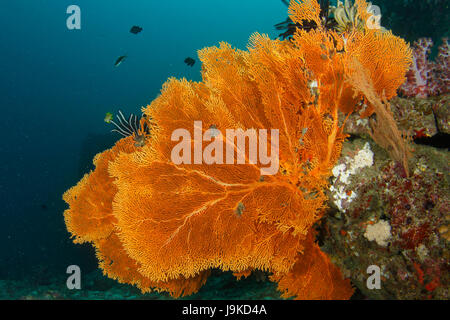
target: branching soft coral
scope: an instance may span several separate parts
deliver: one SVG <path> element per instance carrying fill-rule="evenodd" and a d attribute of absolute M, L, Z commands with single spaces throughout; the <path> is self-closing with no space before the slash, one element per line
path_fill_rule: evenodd
<path fill-rule="evenodd" d="M 425 97 L 443 94 L 450 92 L 450 49 L 449 40 L 446 38 L 442 39 L 442 44 L 438 50 L 438 54 L 434 62 L 427 59 L 431 51 L 431 47 L 433 46 L 433 41 L 428 38 L 422 38 L 413 43 L 413 62 L 407 73 L 407 80 L 400 88 L 400 92 L 404 95 L 410 97 L 427 98 Z"/>
<path fill-rule="evenodd" d="M 226 43 L 199 51 L 203 81 L 198 83 L 182 80 L 170 79 L 164 84 L 161 95 L 142 111 L 153 122 L 151 139 L 142 147 L 136 147 L 130 139 L 123 139 L 112 149 L 97 157 L 97 169 L 64 196 L 70 206 L 65 215 L 68 228 L 78 242 L 91 241 L 96 248 L 101 267 L 107 275 L 120 281 L 138 285 L 144 292 L 151 288 L 168 291 L 175 296 L 193 293 L 203 284 L 211 268 L 229 270 L 238 275 L 248 275 L 251 270 L 265 270 L 273 273 L 273 279 L 287 296 L 310 299 L 345 299 L 351 296 L 353 289 L 314 242 L 313 225 L 323 214 L 326 199 L 325 192 L 332 169 L 340 155 L 344 134 L 338 123 L 338 112 L 350 113 L 356 110 L 365 92 L 357 91 L 348 80 L 353 69 L 345 67 L 349 56 L 354 57 L 368 73 L 375 92 L 390 96 L 403 81 L 408 59 L 408 49 L 405 43 L 391 34 L 380 35 L 370 30 L 357 30 L 341 35 L 325 29 L 318 17 L 318 3 L 314 0 L 300 2 L 292 1 L 290 9 L 292 21 L 300 23 L 305 19 L 317 20 L 318 29 L 308 32 L 298 30 L 292 42 L 271 40 L 265 35 L 253 34 L 247 51 L 236 50 Z M 184 128 L 195 138 L 194 122 L 201 120 L 203 135 L 210 127 L 224 133 L 228 129 L 279 129 L 279 171 L 274 175 L 261 175 L 262 161 L 250 162 L 247 152 L 245 164 L 174 163 L 170 158 L 177 143 L 171 136 L 176 129 Z M 237 152 L 236 145 L 223 134 L 214 135 L 214 143 Z M 192 138 L 190 151 L 194 156 L 196 140 Z M 269 137 L 268 150 L 277 142 Z M 207 144 L 201 148 L 204 153 L 210 151 Z"/>

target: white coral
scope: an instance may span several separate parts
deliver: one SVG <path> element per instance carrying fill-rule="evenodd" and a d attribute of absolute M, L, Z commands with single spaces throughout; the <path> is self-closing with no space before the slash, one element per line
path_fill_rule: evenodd
<path fill-rule="evenodd" d="M 388 241 L 391 237 L 391 227 L 388 221 L 384 220 L 379 220 L 376 224 L 372 225 L 368 225 L 364 234 L 365 237 L 370 241 L 371 241 L 375 240 L 377 244 L 381 246 L 386 247 L 388 243 Z"/>
<path fill-rule="evenodd" d="M 354 192 L 348 194 L 345 189 L 348 184 L 350 184 L 350 177 L 355 174 L 359 172 L 362 168 L 373 165 L 373 153 L 370 148 L 370 144 L 366 143 L 363 148 L 353 158 L 346 156 L 344 162 L 336 166 L 331 170 L 335 178 L 335 184 L 330 187 L 330 189 L 335 204 L 339 209 L 340 211 L 345 212 L 343 205 L 345 203 L 349 203 L 358 195 Z"/>

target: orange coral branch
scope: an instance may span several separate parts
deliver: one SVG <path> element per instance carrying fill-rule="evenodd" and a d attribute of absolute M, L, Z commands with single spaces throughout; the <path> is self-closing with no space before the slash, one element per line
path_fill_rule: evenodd
<path fill-rule="evenodd" d="M 304 0 L 300 2 L 299 0 L 291 0 L 288 12 L 291 19 L 294 23 L 298 23 L 303 26 L 303 20 L 310 21 L 314 21 L 319 26 L 321 25 L 320 16 L 320 6 L 316 0 Z"/>
<path fill-rule="evenodd" d="M 307 245 L 303 254 L 288 273 L 272 276 L 271 280 L 278 283 L 278 288 L 282 293 L 284 298 L 294 297 L 300 300 L 316 300 L 320 299 L 335 300 L 340 300 L 349 299 L 352 295 L 354 290 L 352 288 L 349 280 L 344 280 L 338 268 L 333 265 L 327 255 L 321 251 L 317 244 L 310 240 Z"/>
<path fill-rule="evenodd" d="M 85 175 L 77 185 L 65 192 L 63 199 L 69 204 L 69 208 L 64 213 L 64 217 L 67 229 L 75 237 L 75 242 L 80 243 L 92 241 L 104 238 L 110 235 L 114 227 L 116 219 L 112 212 L 112 201 L 118 188 L 113 185 L 113 179 L 109 176 L 108 169 L 109 163 L 121 152 L 130 153 L 136 150 L 132 137 L 128 137 L 119 141 L 113 148 L 97 155 L 94 159 L 95 171 Z"/>

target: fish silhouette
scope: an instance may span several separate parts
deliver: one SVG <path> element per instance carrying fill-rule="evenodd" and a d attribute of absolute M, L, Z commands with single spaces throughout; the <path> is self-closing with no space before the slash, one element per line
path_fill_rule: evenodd
<path fill-rule="evenodd" d="M 117 67 L 125 60 L 127 56 L 125 55 L 118 57 L 114 65 L 116 67 Z"/>
<path fill-rule="evenodd" d="M 130 30 L 131 33 L 136 34 L 140 33 L 140 32 L 144 29 L 138 26 L 133 26 Z"/>
<path fill-rule="evenodd" d="M 192 67 L 195 63 L 196 61 L 196 60 L 190 57 L 187 57 L 184 61 L 187 65 Z"/>

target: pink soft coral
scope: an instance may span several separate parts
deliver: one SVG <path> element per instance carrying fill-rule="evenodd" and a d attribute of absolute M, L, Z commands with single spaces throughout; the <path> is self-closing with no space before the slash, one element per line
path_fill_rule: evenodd
<path fill-rule="evenodd" d="M 444 94 L 450 92 L 450 47 L 448 38 L 444 38 L 442 44 L 439 48 L 439 52 L 436 60 L 435 77 L 435 81 L 437 81 L 437 89 L 440 94 Z"/>
<path fill-rule="evenodd" d="M 448 93 L 450 85 L 450 75 L 449 66 L 450 62 L 449 53 L 449 43 L 447 38 L 443 38 L 443 43 L 439 48 L 439 52 L 435 62 L 427 59 L 433 45 L 433 41 L 428 38 L 422 38 L 414 43 L 413 56 L 413 62 L 409 70 L 406 75 L 407 79 L 405 83 L 399 89 L 402 94 L 409 97 L 415 96 L 421 98 Z"/>

